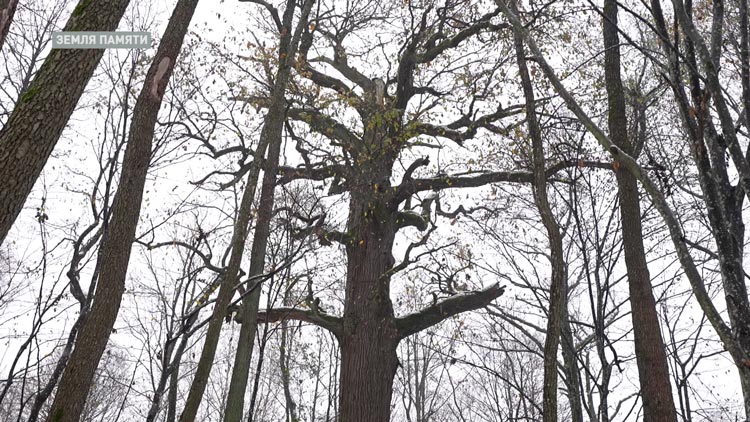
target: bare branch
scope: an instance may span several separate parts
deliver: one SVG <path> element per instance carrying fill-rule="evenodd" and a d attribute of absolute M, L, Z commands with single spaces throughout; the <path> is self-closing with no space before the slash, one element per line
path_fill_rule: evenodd
<path fill-rule="evenodd" d="M 284 307 L 258 311 L 258 322 L 267 323 L 273 323 L 288 320 L 294 320 L 306 322 L 313 324 L 328 330 L 338 337 L 343 327 L 342 318 L 322 313 L 315 313 L 309 310 L 305 310 L 291 307 Z M 235 322 L 241 322 L 241 317 L 239 313 L 234 316 Z"/>
<path fill-rule="evenodd" d="M 397 325 L 400 337 L 403 338 L 421 331 L 437 324 L 448 318 L 457 314 L 482 308 L 487 306 L 494 300 L 503 294 L 505 287 L 496 283 L 482 290 L 454 296 L 426 308 L 414 314 L 410 314 L 397 319 Z"/>
<path fill-rule="evenodd" d="M 262 0 L 238 0 L 241 2 L 248 2 L 257 4 L 262 6 L 266 8 L 270 14 L 278 30 L 281 31 L 283 25 L 279 16 L 278 11 L 275 7 L 266 1 Z"/>

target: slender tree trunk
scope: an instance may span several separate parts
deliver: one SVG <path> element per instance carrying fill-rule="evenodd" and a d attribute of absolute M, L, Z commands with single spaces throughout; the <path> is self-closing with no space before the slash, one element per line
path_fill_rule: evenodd
<path fill-rule="evenodd" d="M 252 356 L 254 340 L 257 330 L 257 314 L 259 307 L 261 291 L 261 285 L 250 286 L 254 291 L 244 299 L 240 311 L 242 318 L 241 326 L 235 355 L 235 359 L 226 404 L 224 422 L 239 422 L 243 416 L 245 395 Z M 270 139 L 269 155 L 266 161 L 267 168 L 264 174 L 257 219 L 254 234 L 249 274 L 251 278 L 262 274 L 264 269 L 266 250 L 273 213 L 276 168 L 278 164 L 281 142 L 281 132 L 279 136 Z M 268 119 L 278 119 L 283 122 L 283 111 L 273 117 L 269 110 Z"/>
<path fill-rule="evenodd" d="M 289 369 L 289 357 L 287 347 L 292 343 L 289 339 L 289 333 L 288 322 L 285 320 L 281 322 L 281 334 L 279 356 L 279 361 L 283 388 L 285 400 L 286 417 L 289 422 L 299 422 L 297 415 L 297 406 L 291 393 Z"/>
<path fill-rule="evenodd" d="M 0 132 L 0 219 L 0 244 L 2 244 L 58 140 L 89 80 L 103 55 L 103 49 L 57 49 L 52 50 L 29 87 L 23 95 Z M 129 0 L 80 0 L 65 27 L 64 31 L 110 31 L 116 28 L 128 4 Z"/>
<path fill-rule="evenodd" d="M 126 151 L 124 157 L 122 174 L 117 196 L 118 200 L 112 211 L 111 220 L 106 227 L 98 259 L 99 279 L 90 312 L 83 325 L 67 366 L 62 376 L 48 418 L 49 422 L 78 422 L 94 377 L 95 372 L 106 346 L 117 316 L 122 297 L 131 249 L 139 217 L 143 191 L 150 160 L 154 130 L 164 91 L 170 78 L 186 32 L 198 0 L 178 0 L 155 57 L 146 76 L 143 88 L 136 102 Z"/>
<path fill-rule="evenodd" d="M 338 395 L 339 386 L 338 382 L 339 376 L 338 377 L 339 365 L 333 365 L 332 372 L 329 368 L 329 378 L 328 376 L 329 385 L 328 396 L 326 411 L 325 422 L 340 422 L 338 415 L 337 402 L 335 399 Z M 339 362 L 340 350 L 338 347 L 331 347 L 329 358 L 330 356 L 329 362 Z"/>
<path fill-rule="evenodd" d="M 307 28 L 307 22 L 314 0 L 306 0 L 302 7 L 300 19 L 293 33 L 292 26 L 295 9 L 295 1 L 289 0 L 286 6 L 280 43 L 279 56 L 281 65 L 278 70 L 271 94 L 271 100 L 261 136 L 269 146 L 268 156 L 265 161 L 263 179 L 250 259 L 250 267 L 248 275 L 252 279 L 264 273 L 266 251 L 273 212 L 277 170 L 281 150 L 286 104 L 285 96 L 287 87 L 303 28 Z M 241 326 L 229 390 L 227 397 L 224 422 L 240 422 L 243 415 L 245 397 L 253 349 L 253 344 L 257 329 L 257 314 L 259 307 L 261 286 L 256 285 L 254 290 L 243 302 L 241 308 Z"/>
<path fill-rule="evenodd" d="M 234 293 L 247 235 L 251 208 L 260 171 L 260 164 L 255 164 L 249 173 L 247 185 L 241 203 L 234 229 L 230 261 L 220 288 L 205 340 L 203 349 L 180 422 L 194 422 L 209 377 L 227 307 Z M 265 252 L 273 208 L 273 196 L 281 144 L 281 134 L 283 130 L 286 82 L 289 78 L 294 50 L 281 49 L 280 55 L 287 58 L 279 69 L 272 94 L 271 103 L 254 158 L 254 163 L 262 163 L 267 147 L 269 151 L 264 176 L 252 251 L 249 278 L 262 274 L 265 260 Z M 260 286 L 256 286 L 254 291 L 244 300 L 240 311 L 243 316 L 233 370 L 224 415 L 224 421 L 239 422 L 243 414 L 244 398 L 257 323 L 257 313 L 260 295 Z M 293 17 L 294 2 L 290 0 L 287 5 L 288 9 L 284 16 L 289 28 Z M 290 46 L 291 34 L 287 29 L 281 46 Z"/>
<path fill-rule="evenodd" d="M 168 394 L 167 399 L 167 413 L 166 422 L 174 422 L 177 417 L 177 398 L 179 386 L 179 376 L 182 354 L 178 354 L 173 363 L 174 369 L 171 374 Z"/>
<path fill-rule="evenodd" d="M 215 304 L 209 323 L 203 347 L 196 371 L 179 422 L 193 422 L 196 417 L 210 374 L 217 348 L 221 330 L 227 310 L 232 298 L 237 281 L 251 216 L 251 211 L 258 174 L 255 170 L 251 170 L 240 204 L 235 223 L 231 244 L 231 252 L 229 264 L 222 278 Z M 262 137 L 254 158 L 255 164 L 262 157 L 267 145 L 263 143 Z"/>
<path fill-rule="evenodd" d="M 266 163 L 252 251 L 249 278 L 263 274 L 265 252 L 273 208 L 273 197 L 284 121 L 285 91 L 296 49 L 289 48 L 299 42 L 300 27 L 293 42 L 291 34 L 291 21 L 294 16 L 294 2 L 289 0 L 284 17 L 287 28 L 282 37 L 280 53 L 281 63 L 273 89 L 269 109 L 254 159 L 255 163 L 261 163 L 268 147 L 269 153 Z M 260 164 L 255 164 L 248 176 L 248 183 L 241 202 L 232 242 L 232 251 L 228 268 L 221 285 L 197 370 L 180 422 L 194 422 L 210 372 L 226 310 L 234 291 L 246 240 L 252 202 L 260 171 Z M 244 398 L 257 323 L 257 312 L 261 286 L 256 286 L 256 290 L 244 300 L 240 311 L 243 317 L 224 415 L 225 422 L 239 422 L 243 415 Z"/>
<path fill-rule="evenodd" d="M 268 342 L 269 334 L 269 325 L 264 325 L 263 333 L 259 340 L 259 344 L 257 364 L 255 374 L 253 381 L 253 388 L 250 397 L 250 405 L 249 403 L 247 422 L 253 422 L 255 406 L 260 388 L 260 384 L 261 374 L 264 362 L 265 354 L 265 350 Z M 270 290 L 268 297 L 270 302 Z"/>
<path fill-rule="evenodd" d="M 52 373 L 43 388 L 37 392 L 32 406 L 29 412 L 29 416 L 26 422 L 36 422 L 44 404 L 51 394 L 66 366 L 70 357 L 75 341 L 78 332 L 81 326 L 84 322 L 87 314 L 87 310 L 84 306 L 80 313 L 69 334 L 65 345 Z"/>
<path fill-rule="evenodd" d="M 147 414 L 146 421 L 149 422 L 153 422 L 158 415 L 164 391 L 166 390 L 168 381 L 170 377 L 172 356 L 172 351 L 174 348 L 174 342 L 168 338 L 167 345 L 162 352 L 162 370 L 158 382 L 151 400 L 151 405 Z"/>
<path fill-rule="evenodd" d="M 321 382 L 320 375 L 321 377 L 322 356 L 323 346 L 320 342 L 318 345 L 316 365 L 316 375 L 315 386 L 313 394 L 312 404 L 310 410 L 310 414 L 309 421 L 316 421 L 317 406 Z"/>
<path fill-rule="evenodd" d="M 10 27 L 14 17 L 19 0 L 0 0 L 0 50 L 2 49 Z"/>
<path fill-rule="evenodd" d="M 156 420 L 162 405 L 162 398 L 164 393 L 167 388 L 167 383 L 170 382 L 170 390 L 168 394 L 172 394 L 171 388 L 172 374 L 178 372 L 180 363 L 190 337 L 189 331 L 197 316 L 190 318 L 188 325 L 184 328 L 184 332 L 177 348 L 174 348 L 177 339 L 171 339 L 167 341 L 166 346 L 162 352 L 163 353 L 162 372 L 158 383 L 151 401 L 151 406 L 147 415 L 146 422 L 152 422 Z"/>
<path fill-rule="evenodd" d="M 581 402 L 580 375 L 576 355 L 575 344 L 572 332 L 568 310 L 566 305 L 561 334 L 561 347 L 564 364 L 564 370 L 566 375 L 565 384 L 567 389 L 570 406 L 572 422 L 583 422 L 583 410 Z"/>
<path fill-rule="evenodd" d="M 247 385 L 257 329 L 257 315 L 260 303 L 261 285 L 256 285 L 252 293 L 243 299 L 239 312 L 242 316 L 242 320 L 235 350 L 235 358 L 225 407 L 224 422 L 234 421 L 239 422 L 242 418 L 244 411 L 244 404 Z M 245 318 L 249 318 L 251 320 L 246 323 Z"/>
<path fill-rule="evenodd" d="M 615 170 L 618 186 L 624 251 L 629 285 L 636 359 L 638 368 L 645 422 L 676 422 L 676 413 L 671 388 L 668 365 L 646 259 L 643 241 L 640 204 L 637 180 L 630 172 Z M 621 80 L 619 38 L 617 24 L 617 4 L 615 0 L 604 0 L 603 34 L 605 51 L 605 80 L 608 97 L 608 116 L 609 134 L 614 144 L 636 159 L 642 147 L 628 138 L 626 106 L 625 95 Z"/>
<path fill-rule="evenodd" d="M 550 205 L 546 191 L 545 157 L 540 127 L 536 116 L 534 93 L 526 62 L 522 35 L 514 30 L 514 41 L 517 61 L 521 78 L 524 95 L 528 129 L 532 144 L 533 155 L 534 189 L 535 201 L 548 235 L 550 246 L 552 270 L 550 288 L 549 309 L 544 352 L 543 418 L 544 422 L 557 422 L 557 417 L 558 363 L 557 356 L 564 316 L 567 312 L 567 265 L 564 259 L 562 237 Z"/>

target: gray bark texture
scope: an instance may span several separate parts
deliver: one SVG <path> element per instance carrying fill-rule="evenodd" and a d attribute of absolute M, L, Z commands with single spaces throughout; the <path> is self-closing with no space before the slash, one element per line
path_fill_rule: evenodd
<path fill-rule="evenodd" d="M 19 0 L 0 0 L 0 49 L 2 49 L 14 17 L 17 7 Z"/>
<path fill-rule="evenodd" d="M 128 264 L 138 222 L 146 177 L 150 162 L 154 130 L 163 95 L 171 75 L 198 0 L 178 0 L 153 61 L 147 73 L 143 87 L 134 107 L 133 117 L 124 158 L 121 178 L 111 219 L 106 225 L 97 263 L 99 277 L 91 308 L 78 336 L 71 356 L 63 374 L 47 420 L 49 422 L 78 422 L 100 360 L 105 350 L 117 316 L 124 291 Z"/>
<path fill-rule="evenodd" d="M 10 229 L 21 211 L 26 200 L 76 106 L 87 84 L 104 53 L 102 49 L 58 50 L 50 52 L 30 86 L 21 97 L 6 123 L 0 131 L 0 209 L 0 244 L 2 244 Z M 63 31 L 110 31 L 115 29 L 129 4 L 129 0 L 81 0 L 74 10 Z"/>

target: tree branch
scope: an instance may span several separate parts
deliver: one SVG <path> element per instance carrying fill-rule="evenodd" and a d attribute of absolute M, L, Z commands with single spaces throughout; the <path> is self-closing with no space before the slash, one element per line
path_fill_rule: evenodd
<path fill-rule="evenodd" d="M 299 179 L 322 181 L 332 177 L 341 176 L 346 169 L 342 165 L 316 166 L 313 163 L 313 166 L 292 167 L 288 166 L 279 166 L 278 171 L 279 178 L 277 181 L 277 185 L 283 185 Z"/>
<path fill-rule="evenodd" d="M 417 192 L 450 188 L 477 187 L 492 183 L 502 182 L 525 183 L 531 183 L 533 179 L 532 173 L 524 171 L 501 171 L 499 172 L 488 172 L 473 176 L 446 176 L 431 178 L 411 179 L 404 184 L 398 185 L 395 197 L 395 203 L 399 203 Z"/>
<path fill-rule="evenodd" d="M 358 136 L 353 133 L 344 125 L 332 118 L 316 110 L 309 108 L 299 109 L 301 108 L 292 108 L 288 110 L 288 116 L 295 120 L 304 122 L 308 124 L 312 130 L 325 136 L 331 139 L 336 140 L 344 144 L 352 147 L 356 147 L 361 144 Z"/>
<path fill-rule="evenodd" d="M 533 173 L 528 171 L 498 171 L 481 173 L 474 176 L 444 176 L 431 178 L 411 179 L 406 180 L 395 188 L 394 203 L 398 204 L 417 192 L 453 188 L 477 187 L 493 183 L 505 182 L 516 183 L 533 183 Z M 607 169 L 612 169 L 612 163 L 586 160 L 567 160 L 556 163 L 545 170 L 545 175 L 549 178 L 563 169 L 577 166 Z"/>
<path fill-rule="evenodd" d="M 348 79 L 358 85 L 364 90 L 368 91 L 373 89 L 373 84 L 372 80 L 353 67 L 349 66 L 345 59 L 346 53 L 339 55 L 333 60 L 327 57 L 320 57 L 309 60 L 312 62 L 321 62 L 329 65 Z"/>
<path fill-rule="evenodd" d="M 435 325 L 452 316 L 468 311 L 479 309 L 489 305 L 492 301 L 501 296 L 504 292 L 505 287 L 496 283 L 482 290 L 454 296 L 440 302 L 432 305 L 414 314 L 410 314 L 397 319 L 396 323 L 399 330 L 399 337 L 403 338 L 421 331 Z"/>
<path fill-rule="evenodd" d="M 402 212 L 398 212 L 396 221 L 398 229 L 401 229 L 407 227 L 414 227 L 421 231 L 425 231 L 428 227 L 428 220 L 423 216 L 410 211 L 404 211 Z"/>
<path fill-rule="evenodd" d="M 500 8 L 482 17 L 480 21 L 456 33 L 453 37 L 447 38 L 438 44 L 433 46 L 415 57 L 417 63 L 427 63 L 433 60 L 444 51 L 448 49 L 457 47 L 462 42 L 472 36 L 478 34 L 484 30 L 497 31 L 510 28 L 509 24 L 493 24 L 489 21 L 500 13 Z"/>
<path fill-rule="evenodd" d="M 328 330 L 338 337 L 341 331 L 343 326 L 341 318 L 321 313 L 316 314 L 312 311 L 289 307 L 284 307 L 258 311 L 258 323 L 273 323 L 288 320 L 294 320 L 301 321 L 313 324 Z M 240 314 L 236 314 L 234 318 L 235 322 L 241 322 Z"/>
<path fill-rule="evenodd" d="M 308 63 L 305 63 L 302 75 L 316 84 L 320 86 L 334 90 L 344 97 L 357 98 L 359 97 L 354 93 L 352 88 L 347 85 L 344 81 L 324 73 L 315 69 Z"/>
<path fill-rule="evenodd" d="M 283 26 L 283 25 L 279 16 L 278 11 L 275 7 L 268 2 L 263 0 L 238 0 L 241 2 L 246 2 L 255 3 L 262 6 L 267 9 L 273 20 L 277 28 L 280 32 Z"/>

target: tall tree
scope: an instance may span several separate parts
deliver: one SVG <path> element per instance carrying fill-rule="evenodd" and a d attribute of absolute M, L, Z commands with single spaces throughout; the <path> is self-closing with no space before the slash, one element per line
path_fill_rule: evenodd
<path fill-rule="evenodd" d="M 117 316 L 124 291 L 129 260 L 137 226 L 146 178 L 151 158 L 154 131 L 164 92 L 169 81 L 198 0 L 178 0 L 152 63 L 146 75 L 143 88 L 136 101 L 119 185 L 112 209 L 110 222 L 106 222 L 97 263 L 98 280 L 94 297 L 89 313 L 80 330 L 75 346 L 64 371 L 48 416 L 48 422 L 78 422 L 100 360 L 105 350 Z"/>
<path fill-rule="evenodd" d="M 408 3 L 406 19 L 408 36 L 401 46 L 397 64 L 393 66 L 395 74 L 382 78 L 367 75 L 353 64 L 345 42 L 347 36 L 371 23 L 382 11 L 363 10 L 340 23 L 320 21 L 314 31 L 330 44 L 324 49 L 300 48 L 301 75 L 322 90 L 333 92 L 338 101 L 353 109 L 361 122 L 355 125 L 329 115 L 302 91 L 299 95 L 303 98 L 289 106 L 288 115 L 299 126 L 339 147 L 341 152 L 326 156 L 327 162 L 314 162 L 303 136 L 296 139 L 306 164 L 282 169 L 281 184 L 300 179 L 331 180 L 331 193 L 348 192 L 348 213 L 345 231 L 338 231 L 324 224 L 323 217 L 309 229 L 323 244 L 340 243 L 345 247 L 346 267 L 344 310 L 341 318 L 322 312 L 315 307 L 270 309 L 260 312 L 260 320 L 268 322 L 291 318 L 314 323 L 334 332 L 341 348 L 340 397 L 340 418 L 344 421 L 382 422 L 390 419 L 393 380 L 398 366 L 396 348 L 402 339 L 460 313 L 484 307 L 502 294 L 504 289 L 497 285 L 439 300 L 418 312 L 396 318 L 390 296 L 391 278 L 412 263 L 411 251 L 425 244 L 428 230 L 423 240 L 408 247 L 406 256 L 398 265 L 392 255 L 397 233 L 410 226 L 425 231 L 432 224 L 431 205 L 436 198 L 421 198 L 421 215 L 412 211 L 411 198 L 432 191 L 481 186 L 497 182 L 533 183 L 533 172 L 482 172 L 478 174 L 416 178 L 414 172 L 430 163 L 427 158 L 419 158 L 406 165 L 400 182 L 393 183 L 394 170 L 402 153 L 410 149 L 414 138 L 424 135 L 448 139 L 460 145 L 475 137 L 480 129 L 495 130 L 494 123 L 514 112 L 500 106 L 485 114 L 474 109 L 474 100 L 456 121 L 441 124 L 421 115 L 419 111 L 406 112 L 424 96 L 434 96 L 438 102 L 446 96 L 434 86 L 418 85 L 417 75 L 459 46 L 472 41 L 480 34 L 497 31 L 503 27 L 492 22 L 499 11 L 473 14 L 469 22 L 454 28 L 454 19 L 468 20 L 453 2 L 442 9 Z M 316 63 L 325 63 L 342 76 L 335 76 L 317 67 Z M 333 55 L 307 56 L 314 51 L 333 51 Z M 461 208 L 454 215 L 467 211 Z"/>
<path fill-rule="evenodd" d="M 526 59 L 526 55 L 522 35 L 515 29 L 513 35 L 517 61 L 525 102 L 527 125 L 532 146 L 532 154 L 534 179 L 533 186 L 535 203 L 547 232 L 550 246 L 551 276 L 549 292 L 549 310 L 547 316 L 547 326 L 544 349 L 543 421 L 548 422 L 556 422 L 558 414 L 557 401 L 558 379 L 558 362 L 557 357 L 564 320 L 567 313 L 567 265 L 563 253 L 563 238 L 548 199 L 546 178 L 544 149 L 541 130 L 537 117 L 535 97 Z M 576 416 L 580 418 L 580 407 L 574 406 L 579 411 Z"/>
<path fill-rule="evenodd" d="M 23 95 L 0 132 L 0 178 L 3 182 L 0 186 L 0 244 L 2 244 L 59 138 L 88 82 L 104 53 L 104 49 L 57 49 L 52 50 L 29 87 Z M 80 0 L 63 31 L 110 31 L 115 29 L 129 4 L 129 0 Z"/>
<path fill-rule="evenodd" d="M 269 145 L 268 154 L 264 163 L 264 171 L 258 207 L 248 275 L 251 280 L 258 279 L 265 269 L 266 251 L 274 209 L 274 196 L 285 121 L 285 110 L 288 105 L 286 98 L 287 86 L 289 82 L 298 48 L 303 36 L 303 30 L 308 28 L 308 19 L 315 0 L 305 0 L 300 7 L 300 15 L 297 24 L 293 26 L 297 0 L 288 0 L 280 24 L 277 28 L 280 36 L 279 40 L 278 67 L 269 97 L 269 105 L 261 135 L 263 142 Z M 238 339 L 231 382 L 227 397 L 224 422 L 241 422 L 254 341 L 257 329 L 257 313 L 259 308 L 261 288 L 257 281 L 247 287 L 253 290 L 242 303 L 240 311 L 241 317 L 241 327 Z"/>
<path fill-rule="evenodd" d="M 615 169 L 618 187 L 623 244 L 628 280 L 636 359 L 638 368 L 645 422 L 676 422 L 677 418 L 672 393 L 668 364 L 663 340 L 644 247 L 638 181 L 629 171 Z M 605 69 L 605 84 L 608 97 L 608 123 L 609 135 L 614 145 L 637 160 L 646 139 L 638 136 L 629 136 L 625 92 L 621 75 L 619 30 L 617 17 L 618 7 L 616 0 L 604 0 L 603 19 L 603 30 Z"/>
<path fill-rule="evenodd" d="M 713 3 L 710 18 L 710 32 L 704 37 L 699 31 L 695 22 L 692 2 L 672 1 L 677 26 L 685 37 L 672 39 L 659 0 L 650 1 L 656 34 L 667 62 L 668 79 L 684 131 L 691 147 L 691 154 L 696 167 L 707 218 L 716 247 L 714 257 L 718 260 L 729 320 L 728 324 L 718 312 L 716 304 L 697 290 L 696 295 L 704 312 L 721 339 L 738 369 L 744 398 L 745 417 L 750 419 L 750 305 L 744 267 L 745 226 L 743 219 L 743 205 L 750 188 L 750 148 L 743 151 L 740 141 L 740 127 L 748 127 L 750 111 L 750 58 L 748 54 L 747 2 L 738 3 L 739 56 L 731 59 L 739 64 L 740 98 L 730 98 L 726 84 L 721 82 L 719 70 L 723 55 L 726 26 L 725 3 L 721 0 Z M 690 267 L 689 256 L 681 256 L 682 263 L 695 286 L 702 282 Z M 731 103 L 741 104 L 742 110 L 736 110 L 737 122 L 730 108 Z M 738 181 L 732 185 L 730 162 L 738 174 Z"/>
<path fill-rule="evenodd" d="M 718 165 L 712 166 L 718 178 L 712 179 L 704 174 L 699 178 L 716 242 L 725 296 L 727 300 L 731 327 L 724 319 L 710 295 L 688 247 L 694 244 L 686 238 L 681 225 L 661 190 L 635 159 L 618 147 L 581 107 L 578 102 L 565 87 L 518 16 L 503 3 L 499 3 L 514 27 L 520 31 L 543 72 L 569 108 L 584 126 L 621 166 L 639 181 L 663 219 L 668 230 L 678 258 L 692 289 L 695 298 L 737 367 L 741 381 L 746 417 L 750 418 L 750 339 L 747 329 L 750 325 L 750 307 L 740 259 L 736 252 L 742 249 L 744 226 L 736 214 L 730 214 L 742 200 L 750 172 L 749 165 L 739 147 L 735 130 L 719 82 L 714 59 L 692 23 L 681 2 L 676 0 L 673 3 L 680 25 L 689 35 L 707 70 L 707 84 L 712 95 L 718 95 L 716 110 L 722 125 L 722 133 L 731 156 L 740 174 L 740 185 L 734 187 L 728 186 L 728 178 L 724 177 L 727 167 L 720 165 L 724 156 L 711 155 Z M 711 132 L 708 104 L 711 95 L 698 97 L 697 108 L 691 106 L 683 89 L 675 49 L 670 45 L 668 32 L 659 1 L 650 2 L 656 23 L 655 27 L 666 56 L 670 61 L 670 82 L 683 118 L 683 124 L 693 140 L 700 140 L 694 146 L 694 157 L 700 162 L 699 170 L 709 164 L 706 143 L 711 147 L 719 146 L 715 132 Z M 716 29 L 713 33 L 714 52 L 721 44 L 721 23 L 715 23 Z M 703 139 L 703 130 L 714 135 Z M 726 195 L 730 191 L 739 197 Z M 717 201 L 717 195 L 721 195 L 722 201 Z"/>
<path fill-rule="evenodd" d="M 260 285 L 256 282 L 264 270 L 265 253 L 273 211 L 275 180 L 275 170 L 280 154 L 284 117 L 286 85 L 296 56 L 296 50 L 302 35 L 302 28 L 307 26 L 307 18 L 314 2 L 310 0 L 305 2 L 301 12 L 301 21 L 293 32 L 292 25 L 296 7 L 296 0 L 288 0 L 282 21 L 275 8 L 269 6 L 280 35 L 278 59 L 279 65 L 271 94 L 268 113 L 262 129 L 259 142 L 235 223 L 229 264 L 223 276 L 198 365 L 183 412 L 180 417 L 180 422 L 191 422 L 195 420 L 210 373 L 225 315 L 237 284 L 250 218 L 250 209 L 261 169 L 265 166 L 260 202 L 251 255 L 250 279 L 254 285 L 250 286 L 251 291 L 242 303 L 241 312 L 243 318 L 231 381 L 226 404 L 225 421 L 239 421 L 243 415 L 244 399 L 256 327 L 255 316 L 260 298 Z M 268 148 L 268 158 L 263 159 Z"/>

